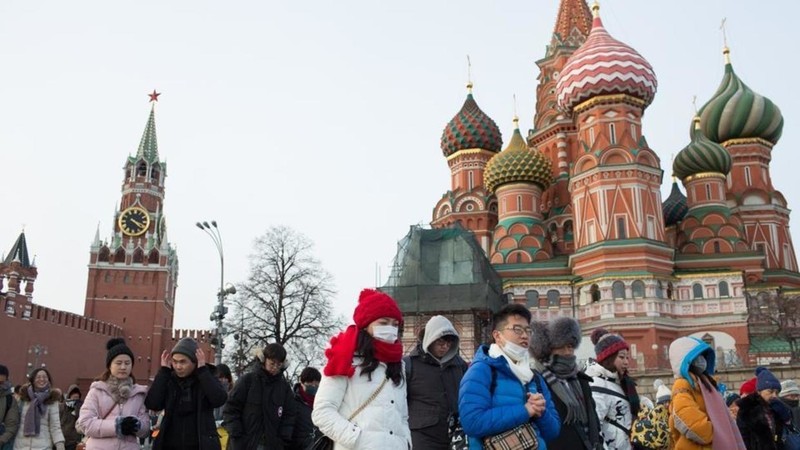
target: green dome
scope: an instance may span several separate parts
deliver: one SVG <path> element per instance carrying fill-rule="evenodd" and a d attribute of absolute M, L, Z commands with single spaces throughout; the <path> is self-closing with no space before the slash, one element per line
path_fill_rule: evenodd
<path fill-rule="evenodd" d="M 484 180 L 487 189 L 493 193 L 500 185 L 515 182 L 527 182 L 537 184 L 543 189 L 549 187 L 552 181 L 552 162 L 538 150 L 529 148 L 521 134 L 518 127 L 516 127 L 508 146 L 501 152 L 491 158 L 487 164 L 485 171 Z M 515 118 L 515 126 L 517 121 Z"/>
<path fill-rule="evenodd" d="M 440 146 L 445 158 L 461 150 L 477 148 L 495 152 L 499 152 L 502 147 L 502 138 L 498 127 L 494 121 L 480 109 L 470 92 L 462 107 L 445 127 L 442 134 Z"/>
<path fill-rule="evenodd" d="M 725 73 L 721 83 L 715 94 L 699 111 L 702 130 L 709 139 L 715 142 L 722 143 L 732 139 L 753 138 L 761 138 L 775 145 L 781 136 L 784 122 L 780 109 L 769 99 L 755 92 L 742 82 L 740 78 L 736 75 L 729 60 L 725 67 Z"/>
<path fill-rule="evenodd" d="M 694 120 L 694 128 L 692 131 L 692 142 L 678 153 L 673 163 L 673 172 L 674 176 L 682 180 L 692 175 L 710 172 L 726 175 L 730 172 L 731 166 L 731 156 L 725 148 L 706 137 L 700 127 L 700 119 L 696 117 Z"/>
<path fill-rule="evenodd" d="M 687 199 L 680 190 L 677 181 L 673 181 L 672 189 L 670 195 L 662 204 L 662 211 L 666 227 L 674 225 L 683 220 L 688 211 Z"/>

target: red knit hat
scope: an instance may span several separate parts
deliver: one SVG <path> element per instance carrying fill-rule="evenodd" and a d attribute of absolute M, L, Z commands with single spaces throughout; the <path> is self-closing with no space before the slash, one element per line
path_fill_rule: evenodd
<path fill-rule="evenodd" d="M 358 304 L 355 309 L 353 316 L 354 322 L 359 329 L 364 329 L 371 323 L 376 320 L 385 317 L 393 318 L 402 323 L 403 319 L 402 314 L 395 301 L 388 295 L 382 292 L 371 289 L 364 289 L 360 294 Z"/>
<path fill-rule="evenodd" d="M 757 378 L 753 377 L 743 383 L 740 387 L 740 395 L 745 396 L 750 394 L 756 392 Z"/>
<path fill-rule="evenodd" d="M 628 344 L 620 335 L 611 333 L 601 327 L 593 331 L 591 335 L 591 342 L 595 345 L 596 361 L 601 362 L 614 355 L 621 350 L 629 350 L 630 348 Z"/>

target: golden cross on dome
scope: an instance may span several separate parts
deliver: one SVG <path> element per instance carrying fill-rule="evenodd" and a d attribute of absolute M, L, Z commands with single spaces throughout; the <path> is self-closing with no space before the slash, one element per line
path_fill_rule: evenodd
<path fill-rule="evenodd" d="M 723 44 L 726 49 L 728 46 L 727 42 L 726 25 L 727 18 L 723 18 L 721 22 L 720 29 L 722 31 L 723 37 Z"/>
<path fill-rule="evenodd" d="M 513 94 L 513 114 L 514 112 L 513 119 L 516 125 L 517 122 L 518 124 L 519 117 L 518 119 L 517 108 L 517 103 L 516 94 Z"/>
<path fill-rule="evenodd" d="M 692 100 L 694 110 L 696 116 L 698 112 L 697 105 L 697 95 L 693 95 Z"/>
<path fill-rule="evenodd" d="M 471 62 L 470 57 L 471 56 L 467 55 L 467 60 L 468 68 L 467 66 L 468 72 L 468 80 L 467 85 L 468 91 L 471 95 L 473 85 L 471 77 Z"/>

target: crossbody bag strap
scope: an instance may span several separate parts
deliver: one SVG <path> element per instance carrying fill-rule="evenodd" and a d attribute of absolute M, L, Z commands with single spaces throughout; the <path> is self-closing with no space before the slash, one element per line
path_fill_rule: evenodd
<path fill-rule="evenodd" d="M 389 378 L 385 378 L 381 384 L 363 404 L 352 413 L 348 419 L 348 421 L 351 421 L 366 408 L 369 404 L 375 400 L 375 399 L 383 389 L 387 382 Z"/>

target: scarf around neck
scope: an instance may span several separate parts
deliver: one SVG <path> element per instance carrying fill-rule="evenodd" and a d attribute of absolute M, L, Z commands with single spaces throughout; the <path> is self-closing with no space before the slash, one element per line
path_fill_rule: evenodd
<path fill-rule="evenodd" d="M 709 419 L 713 425 L 712 430 L 712 441 L 711 446 L 713 450 L 745 450 L 745 445 L 738 427 L 731 415 L 720 393 L 714 389 L 706 386 L 704 382 L 697 381 L 698 386 L 702 394 L 706 409 Z"/>
<path fill-rule="evenodd" d="M 110 376 L 106 382 L 109 388 L 110 392 L 115 404 L 120 404 L 125 402 L 131 395 L 133 388 L 133 380 L 129 377 L 125 379 L 120 379 L 113 376 Z"/>
<path fill-rule="evenodd" d="M 567 410 L 566 416 L 562 417 L 564 424 L 569 424 L 578 423 L 584 426 L 588 424 L 588 418 L 580 384 L 577 378 L 578 370 L 575 357 L 570 358 L 557 355 L 553 355 L 549 364 L 546 367 L 537 361 L 535 366 L 537 370 L 541 372 L 551 390 L 564 404 Z"/>
<path fill-rule="evenodd" d="M 358 336 L 360 330 L 354 325 L 350 325 L 346 330 L 331 338 L 330 346 L 325 352 L 328 361 L 323 371 L 324 375 L 329 376 L 344 376 L 351 377 L 355 372 L 355 368 L 353 365 L 353 359 L 356 351 Z M 373 338 L 374 357 L 379 361 L 387 364 L 392 363 L 398 363 L 402 360 L 403 350 L 402 344 L 399 340 L 394 343 L 389 343 Z"/>
<path fill-rule="evenodd" d="M 29 437 L 38 436 L 41 430 L 41 418 L 47 411 L 47 406 L 45 402 L 50 397 L 50 385 L 41 390 L 34 390 L 33 386 L 29 385 L 27 389 L 28 397 L 32 400 L 25 417 L 23 433 L 25 437 Z"/>
<path fill-rule="evenodd" d="M 527 355 L 521 360 L 515 363 L 512 358 L 508 356 L 498 344 L 494 343 L 489 347 L 489 356 L 496 358 L 501 357 L 505 358 L 512 372 L 523 385 L 527 385 L 533 378 L 533 373 L 530 367 L 530 362 Z"/>

